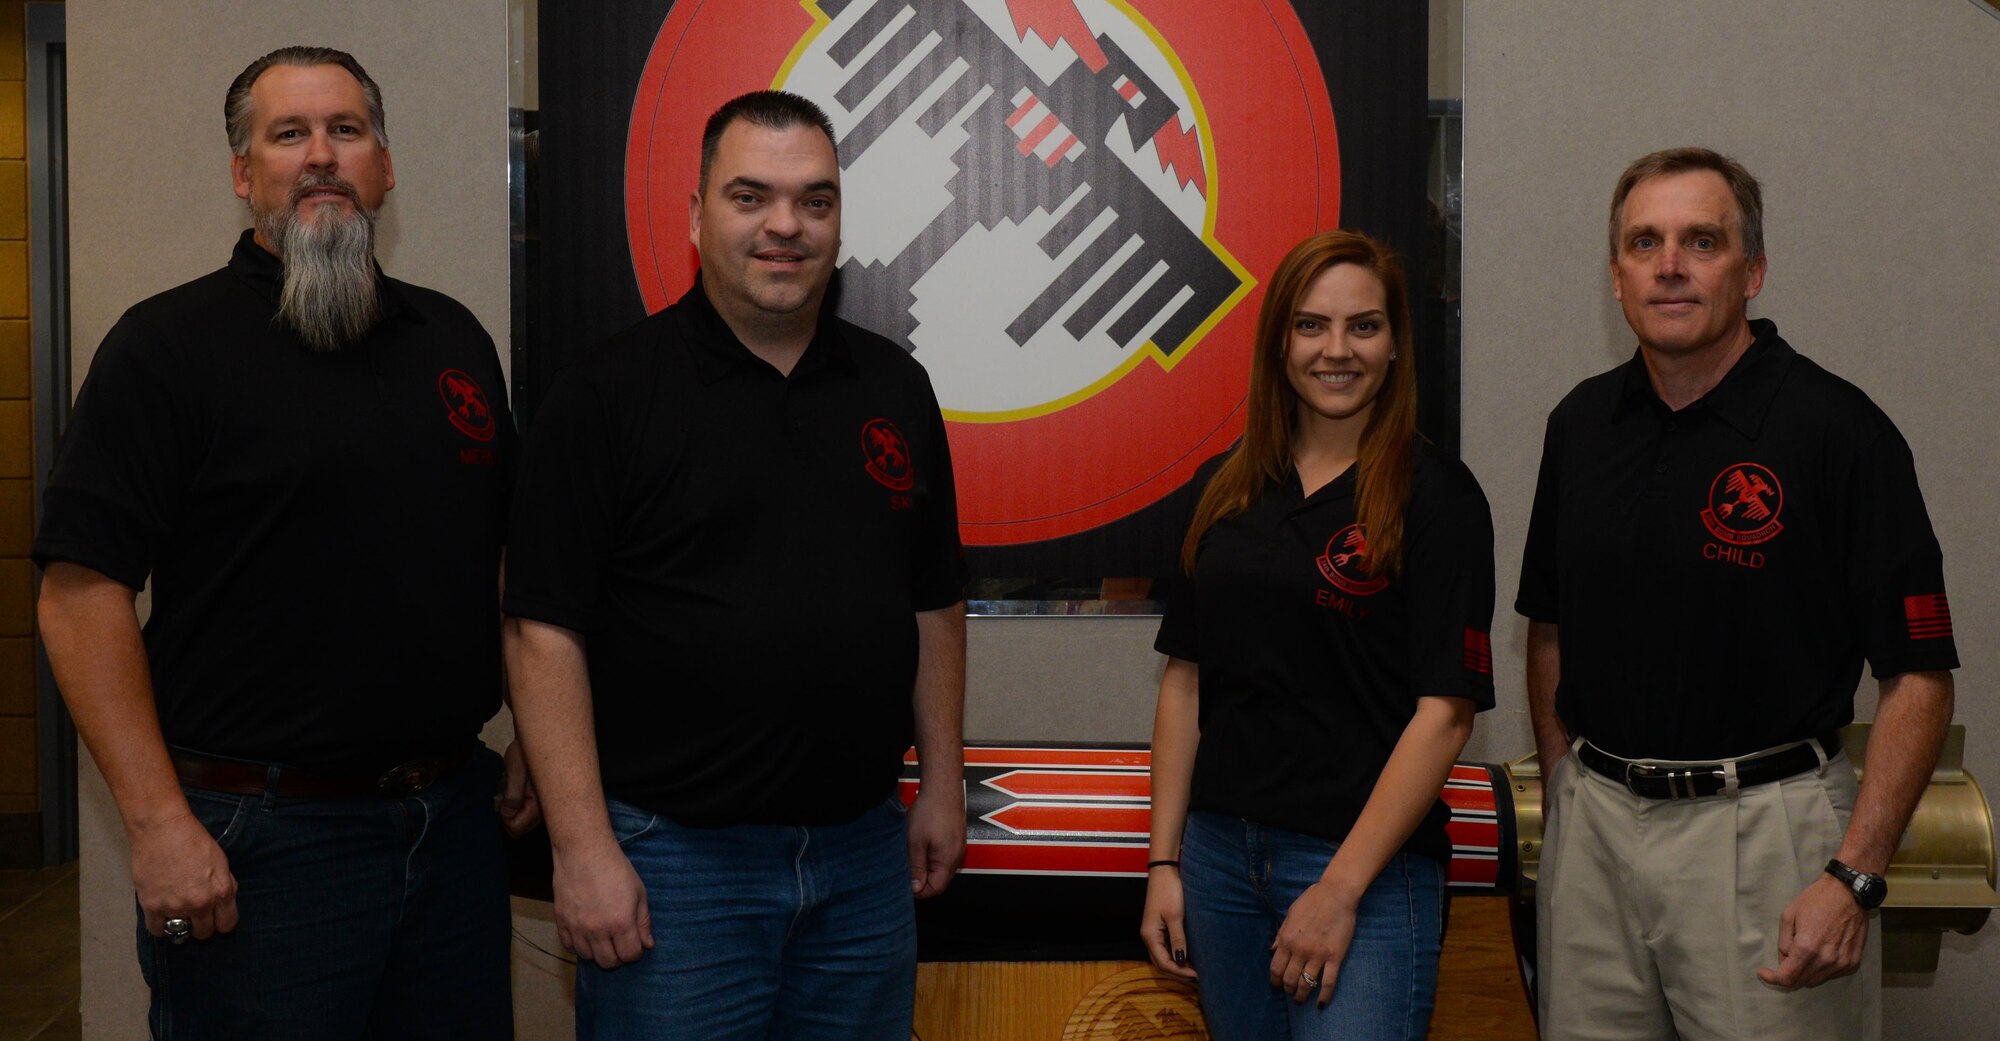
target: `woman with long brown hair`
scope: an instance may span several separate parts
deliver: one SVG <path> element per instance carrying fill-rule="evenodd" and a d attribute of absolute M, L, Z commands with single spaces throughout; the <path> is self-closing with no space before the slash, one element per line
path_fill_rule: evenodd
<path fill-rule="evenodd" d="M 1488 642 L 1494 587 L 1490 510 L 1470 471 L 1421 442 L 1417 433 L 1414 353 L 1403 272 L 1391 250 L 1362 234 L 1339 230 L 1315 235 L 1291 250 L 1268 283 L 1257 325 L 1243 439 L 1196 474 L 1201 493 L 1181 553 L 1187 579 L 1171 592 L 1156 647 L 1167 656 L 1153 734 L 1152 833 L 1147 901 L 1141 931 L 1156 966 L 1197 981 L 1211 1035 L 1220 1041 L 1283 1038 L 1423 1038 L 1434 1000 L 1449 846 L 1439 789 L 1470 732 L 1474 711 L 1493 705 Z"/>

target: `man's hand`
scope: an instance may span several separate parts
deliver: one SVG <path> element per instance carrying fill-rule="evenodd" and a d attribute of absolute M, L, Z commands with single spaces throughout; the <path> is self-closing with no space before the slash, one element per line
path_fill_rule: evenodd
<path fill-rule="evenodd" d="M 1868 926 L 1867 912 L 1858 905 L 1849 887 L 1830 875 L 1822 875 L 1788 906 L 1782 914 L 1777 949 L 1782 961 L 1776 969 L 1760 968 L 1756 975 L 1765 983 L 1789 990 L 1816 986 L 1831 979 L 1854 973 L 1861 963 Z"/>
<path fill-rule="evenodd" d="M 504 755 L 503 787 L 496 804 L 496 810 L 508 835 L 517 839 L 531 830 L 541 821 L 541 810 L 519 740 L 510 743 Z"/>
<path fill-rule="evenodd" d="M 1273 946 L 1274 955 L 1269 968 L 1271 984 L 1301 1004 L 1317 993 L 1317 1004 L 1323 1008 L 1329 1003 L 1341 965 L 1351 942 L 1356 923 L 1358 899 L 1343 898 L 1326 882 L 1311 884 L 1290 907 Z"/>
<path fill-rule="evenodd" d="M 1192 980 L 1198 973 L 1187 964 L 1187 947 L 1184 928 L 1184 890 L 1178 867 L 1162 867 L 1149 869 L 1147 890 L 1140 932 L 1149 952 L 1153 965 L 1162 972 Z"/>
<path fill-rule="evenodd" d="M 581 854 L 555 853 L 553 879 L 555 914 L 559 941 L 581 961 L 588 960 L 607 970 L 639 960 L 645 950 L 654 946 L 646 888 L 628 859 L 614 842 Z"/>
<path fill-rule="evenodd" d="M 201 939 L 236 928 L 236 884 L 225 854 L 190 810 L 161 733 L 146 653 L 134 606 L 135 590 L 93 569 L 57 560 L 45 572 L 37 605 L 41 636 L 59 687 L 81 736 L 113 794 L 129 841 L 134 888 L 148 932 L 159 938 L 167 918 L 189 918 L 192 938 Z"/>
<path fill-rule="evenodd" d="M 908 854 L 912 892 L 919 900 L 942 894 L 964 861 L 966 833 L 965 803 L 963 786 L 922 786 L 908 816 Z"/>
<path fill-rule="evenodd" d="M 131 834 L 132 872 L 134 887 L 149 934 L 162 938 L 166 918 L 187 918 L 192 922 L 192 938 L 203 941 L 218 932 L 231 932 L 238 923 L 236 900 L 237 885 L 224 853 L 193 814 L 184 814 L 134 829 Z"/>

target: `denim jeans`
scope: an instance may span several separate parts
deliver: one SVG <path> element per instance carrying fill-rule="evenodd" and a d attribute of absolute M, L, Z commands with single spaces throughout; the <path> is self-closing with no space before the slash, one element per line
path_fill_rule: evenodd
<path fill-rule="evenodd" d="M 185 789 L 190 806 L 226 854 L 238 887 L 239 925 L 231 932 L 175 945 L 147 934 L 142 915 L 137 929 L 139 964 L 152 993 L 148 1025 L 158 1041 L 194 1038 L 351 1041 L 364 1038 L 504 1039 L 513 1036 L 508 956 L 512 924 L 494 805 L 501 759 L 483 747 L 453 775 L 404 800 L 372 796 L 296 799 Z"/>
<path fill-rule="evenodd" d="M 908 1041 L 911 1035 L 916 953 L 914 907 L 908 874 L 907 829 L 902 803 L 892 797 L 848 824 L 829 826 L 742 825 L 719 828 L 692 828 L 613 799 L 609 807 L 614 834 L 646 885 L 655 946 L 633 963 L 610 970 L 580 963 L 577 976 L 577 1035 L 580 1041 L 811 1039 L 815 1041 Z"/>
<path fill-rule="evenodd" d="M 1356 927 L 1327 1008 L 1317 1007 L 1317 995 L 1299 1005 L 1268 982 L 1273 942 L 1291 904 L 1320 877 L 1339 845 L 1331 841 L 1212 813 L 1189 813 L 1181 853 L 1188 950 L 1210 1035 L 1216 1041 L 1256 1041 L 1321 1039 L 1419 1041 L 1425 1037 L 1434 1003 L 1443 930 L 1444 866 L 1431 858 L 1401 853 L 1394 857 L 1365 892 L 1358 909 Z"/>

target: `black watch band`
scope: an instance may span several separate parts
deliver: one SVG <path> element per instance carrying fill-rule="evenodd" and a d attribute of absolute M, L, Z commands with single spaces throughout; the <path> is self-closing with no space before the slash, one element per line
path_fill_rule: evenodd
<path fill-rule="evenodd" d="M 1861 872 L 1836 859 L 1831 859 L 1824 870 L 1848 887 L 1859 906 L 1866 910 L 1873 910 L 1883 903 L 1887 894 L 1887 883 L 1882 875 Z"/>

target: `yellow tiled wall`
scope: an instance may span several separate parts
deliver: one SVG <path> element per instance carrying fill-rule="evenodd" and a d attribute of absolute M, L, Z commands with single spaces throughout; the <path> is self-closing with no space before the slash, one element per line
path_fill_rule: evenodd
<path fill-rule="evenodd" d="M 31 813 L 38 809 L 34 633 L 33 624 L 33 570 L 27 558 L 33 525 L 33 430 L 29 341 L 28 200 L 26 165 L 26 138 L 24 10 L 21 0 L 0 0 L 0 813 Z"/>

